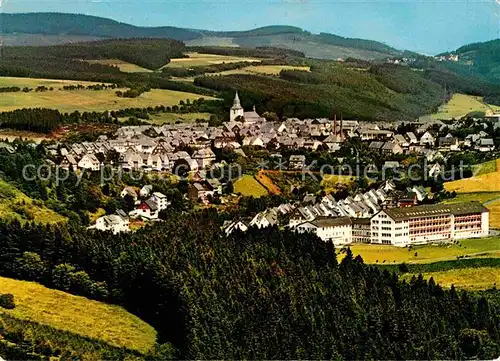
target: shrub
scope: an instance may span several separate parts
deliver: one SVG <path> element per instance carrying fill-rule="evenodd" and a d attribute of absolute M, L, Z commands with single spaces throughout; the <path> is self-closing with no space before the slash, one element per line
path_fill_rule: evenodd
<path fill-rule="evenodd" d="M 10 294 L 0 294 L 0 307 L 7 309 L 14 309 L 15 307 L 14 297 L 13 295 L 9 293 Z"/>

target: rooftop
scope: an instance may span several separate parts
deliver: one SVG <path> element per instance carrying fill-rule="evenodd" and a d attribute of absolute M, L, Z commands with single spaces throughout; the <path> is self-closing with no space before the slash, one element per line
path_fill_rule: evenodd
<path fill-rule="evenodd" d="M 488 212 L 489 210 L 479 202 L 465 202 L 467 203 L 447 204 L 424 205 L 402 208 L 392 208 L 384 210 L 384 211 L 388 216 L 397 221 L 402 220 L 425 216 L 434 216 L 451 214 L 456 215 L 462 215 L 476 213 Z"/>

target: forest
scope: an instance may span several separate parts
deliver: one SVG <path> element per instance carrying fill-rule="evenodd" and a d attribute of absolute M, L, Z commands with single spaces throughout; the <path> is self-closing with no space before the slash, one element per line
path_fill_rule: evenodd
<path fill-rule="evenodd" d="M 102 291 L 90 297 L 122 305 L 155 327 L 159 334 L 159 344 L 172 345 L 176 358 L 249 359 L 493 359 L 500 353 L 499 306 L 492 298 L 453 289 L 444 290 L 431 279 L 427 281 L 417 276 L 407 283 L 399 281 L 397 275 L 374 266 L 365 265 L 360 257 L 354 258 L 349 250 L 338 261 L 333 245 L 311 235 L 300 235 L 272 228 L 264 230 L 252 229 L 245 234 L 236 233 L 226 238 L 220 229 L 221 217 L 213 210 L 186 214 L 172 212 L 165 222 L 144 229 L 133 234 L 115 236 L 62 225 L 51 227 L 38 225 L 0 222 L 0 247 L 4 250 L 0 264 L 0 276 L 34 280 L 50 287 L 85 295 L 97 282 Z M 79 279 L 70 275 L 79 271 Z"/>
<path fill-rule="evenodd" d="M 345 65 L 325 62 L 319 62 L 311 67 L 311 72 L 299 71 L 282 71 L 279 78 L 273 78 L 255 75 L 237 74 L 233 75 L 197 77 L 194 84 L 224 93 L 225 97 L 230 97 L 235 88 L 240 92 L 244 107 L 250 107 L 253 102 L 261 112 L 268 111 L 275 112 L 279 116 L 304 118 L 309 117 L 331 117 L 334 112 L 347 118 L 370 120 L 413 120 L 420 115 L 433 113 L 447 99 L 444 89 L 438 84 L 426 79 L 419 74 L 407 68 L 387 65 L 372 65 L 366 70 L 353 69 L 349 63 Z"/>
<path fill-rule="evenodd" d="M 184 44 L 179 41 L 167 39 L 114 39 L 82 43 L 75 43 L 51 46 L 29 47 L 6 47 L 3 51 L 5 59 L 28 58 L 35 59 L 48 59 L 55 58 L 60 59 L 83 60 L 116 59 L 135 64 L 148 69 L 157 69 L 169 63 L 171 58 L 183 58 Z"/>
<path fill-rule="evenodd" d="M 139 27 L 104 18 L 80 14 L 46 13 L 34 13 L 16 14 L 0 13 L 0 20 L 3 34 L 21 33 L 34 34 L 43 34 L 48 35 L 52 34 L 81 35 L 92 36 L 104 38 L 169 38 L 184 41 L 198 38 L 202 36 L 195 31 L 179 28 L 164 26 L 166 27 Z"/>

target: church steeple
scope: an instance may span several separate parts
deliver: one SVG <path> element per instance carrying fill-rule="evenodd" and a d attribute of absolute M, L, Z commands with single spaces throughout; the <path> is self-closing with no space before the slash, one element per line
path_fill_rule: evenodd
<path fill-rule="evenodd" d="M 242 106 L 241 105 L 239 97 L 237 90 L 236 92 L 233 104 L 230 111 L 230 121 L 234 121 L 236 118 L 245 116 L 244 115 L 244 110 Z"/>
<path fill-rule="evenodd" d="M 233 107 L 241 107 L 240 101 L 238 93 L 238 91 L 236 91 L 235 98 L 234 97 Z"/>

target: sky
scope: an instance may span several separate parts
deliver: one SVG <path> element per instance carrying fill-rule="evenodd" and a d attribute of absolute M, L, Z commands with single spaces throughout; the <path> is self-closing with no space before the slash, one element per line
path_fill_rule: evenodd
<path fill-rule="evenodd" d="M 500 0 L 344 0 L 144 0 L 0 0 L 1 10 L 8 13 L 19 12 L 56 12 L 79 13 L 105 17 L 139 26 L 173 26 L 213 30 L 244 30 L 269 25 L 293 25 L 315 33 L 326 32 L 348 37 L 355 37 L 380 41 L 399 49 L 406 49 L 430 55 L 455 49 L 466 44 L 498 38 L 500 34 Z"/>

